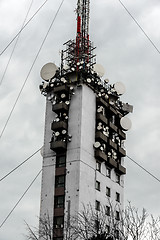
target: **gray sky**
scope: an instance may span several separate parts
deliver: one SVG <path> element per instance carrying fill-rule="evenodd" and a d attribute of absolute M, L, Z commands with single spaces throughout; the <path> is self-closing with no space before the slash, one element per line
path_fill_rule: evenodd
<path fill-rule="evenodd" d="M 159 124 L 160 114 L 159 108 L 160 100 L 160 83 L 159 79 L 160 73 L 160 55 L 147 39 L 132 19 L 123 8 L 118 0 L 91 0 L 90 37 L 96 47 L 97 62 L 103 65 L 106 71 L 104 78 L 109 78 L 111 84 L 120 81 L 126 85 L 126 92 L 121 99 L 134 105 L 134 112 L 130 117 L 132 121 L 132 128 L 127 134 L 127 140 L 126 144 L 127 154 L 154 174 L 160 179 L 160 152 L 159 148 L 160 128 Z M 38 86 L 42 82 L 39 73 L 42 66 L 46 63 L 52 61 L 59 65 L 60 61 L 59 51 L 63 48 L 63 43 L 70 39 L 75 38 L 76 26 L 76 17 L 74 12 L 77 0 L 65 0 L 48 37 L 37 60 L 5 131 L 0 141 L 0 158 L 1 162 L 0 177 L 2 177 L 43 145 L 45 102 L 45 98 L 40 94 Z M 10 112 L 14 102 L 26 77 L 61 0 L 49 0 L 43 8 L 21 34 L 20 38 L 0 88 L 0 132 L 3 127 Z M 125 163 L 127 170 L 125 181 L 125 199 L 131 201 L 133 205 L 139 208 L 145 207 L 151 213 L 158 215 L 160 211 L 160 193 L 159 189 L 160 183 L 152 178 L 128 159 L 126 158 Z M 24 220 L 35 227 L 38 223 L 41 177 L 39 177 L 27 194 L 0 230 L 0 239 L 7 240 L 13 239 L 20 240 L 25 239 L 26 230 Z M 41 155 L 37 154 L 19 169 L 0 183 L 1 196 L 0 201 L 0 225 L 4 219 L 34 178 L 41 168 L 42 160 Z M 31 0 L 0 0 L 0 53 L 20 29 Z M 125 5 L 154 43 L 160 50 L 160 30 L 159 26 L 160 18 L 160 0 L 122 0 Z M 0 58 L 0 78 L 1 78 L 14 44 L 12 44 Z M 30 13 L 29 18 L 43 2 L 42 0 L 34 0 Z"/>

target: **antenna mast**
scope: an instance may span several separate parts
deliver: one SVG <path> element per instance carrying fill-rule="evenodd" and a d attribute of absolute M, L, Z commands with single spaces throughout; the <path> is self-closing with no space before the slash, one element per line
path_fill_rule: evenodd
<path fill-rule="evenodd" d="M 95 62 L 96 61 L 92 59 L 97 55 L 93 55 L 93 50 L 95 49 L 93 45 L 89 39 L 89 29 L 90 9 L 90 0 L 78 0 L 77 5 L 76 14 L 77 12 L 77 27 L 76 40 L 70 40 L 63 45 L 66 45 L 66 50 L 62 52 L 62 60 L 61 69 L 63 73 L 63 69 L 64 61 L 68 68 L 67 70 L 68 70 L 79 72 L 81 70 L 86 70 L 84 71 L 91 69 Z"/>
<path fill-rule="evenodd" d="M 90 0 L 78 0 L 77 7 L 77 29 L 76 46 L 76 50 L 77 64 L 83 57 L 83 61 L 88 62 L 89 62 L 89 55 L 88 57 L 89 51 L 89 22 L 90 4 Z"/>

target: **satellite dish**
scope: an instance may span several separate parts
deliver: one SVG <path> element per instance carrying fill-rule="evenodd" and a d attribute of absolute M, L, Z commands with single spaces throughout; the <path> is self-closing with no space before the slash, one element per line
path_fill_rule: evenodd
<path fill-rule="evenodd" d="M 69 68 L 69 66 L 68 65 L 64 65 L 63 68 L 64 70 L 68 70 Z"/>
<path fill-rule="evenodd" d="M 65 101 L 66 105 L 69 105 L 71 103 L 69 101 Z"/>
<path fill-rule="evenodd" d="M 62 130 L 62 134 L 64 135 L 68 132 L 66 130 Z"/>
<path fill-rule="evenodd" d="M 101 146 L 100 142 L 95 142 L 94 145 L 95 148 L 99 148 Z"/>
<path fill-rule="evenodd" d="M 67 81 L 63 76 L 61 79 L 61 82 L 66 83 Z"/>
<path fill-rule="evenodd" d="M 103 134 L 108 137 L 109 137 L 109 136 L 108 132 L 104 131 L 103 130 Z"/>
<path fill-rule="evenodd" d="M 60 118 L 57 117 L 55 121 L 58 122 L 60 121 Z"/>
<path fill-rule="evenodd" d="M 109 81 L 109 79 L 104 79 L 104 83 L 107 84 Z"/>
<path fill-rule="evenodd" d="M 112 105 L 116 104 L 114 103 L 116 102 L 112 99 L 109 99 L 109 103 Z"/>
<path fill-rule="evenodd" d="M 105 94 L 105 99 L 107 100 L 109 98 L 107 94 Z"/>
<path fill-rule="evenodd" d="M 120 95 L 124 94 L 126 90 L 124 84 L 120 82 L 118 82 L 114 84 L 114 88 L 118 95 Z"/>
<path fill-rule="evenodd" d="M 87 82 L 90 83 L 91 83 L 91 79 L 89 78 L 87 78 Z"/>
<path fill-rule="evenodd" d="M 101 107 L 98 107 L 97 111 L 98 113 L 103 112 L 103 106 L 99 106 Z"/>
<path fill-rule="evenodd" d="M 43 157 L 44 151 L 44 147 L 43 145 L 40 151 L 41 156 Z"/>
<path fill-rule="evenodd" d="M 97 128 L 97 130 L 101 130 L 102 128 L 102 126 L 98 125 Z"/>
<path fill-rule="evenodd" d="M 132 125 L 131 120 L 127 117 L 122 117 L 120 121 L 120 124 L 124 131 L 125 130 L 126 131 L 130 130 Z"/>
<path fill-rule="evenodd" d="M 41 70 L 40 74 L 42 79 L 48 81 L 50 81 L 48 80 L 54 77 L 56 72 L 58 69 L 58 67 L 53 63 L 48 63 L 44 65 Z"/>
<path fill-rule="evenodd" d="M 61 134 L 59 132 L 55 132 L 55 136 L 57 137 Z"/>
<path fill-rule="evenodd" d="M 98 77 L 103 77 L 105 72 L 105 71 L 102 65 L 98 64 L 95 64 L 94 67 L 94 71 L 100 76 Z"/>
<path fill-rule="evenodd" d="M 49 86 L 48 83 L 45 82 L 43 85 L 43 89 L 47 88 Z"/>
<path fill-rule="evenodd" d="M 103 88 L 99 90 L 101 91 L 99 92 L 104 93 L 104 89 Z"/>
<path fill-rule="evenodd" d="M 63 99 L 67 97 L 66 96 L 63 92 L 61 95 L 62 100 Z"/>

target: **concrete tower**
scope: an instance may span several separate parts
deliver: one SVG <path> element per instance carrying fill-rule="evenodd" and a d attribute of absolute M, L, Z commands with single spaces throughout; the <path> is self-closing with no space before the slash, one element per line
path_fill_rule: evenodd
<path fill-rule="evenodd" d="M 93 52 L 94 48 L 92 43 L 89 39 L 89 12 L 90 0 L 78 0 L 77 9 L 77 33 L 76 40 L 69 40 L 66 44 L 66 49 L 62 51 L 61 62 L 61 66 L 59 67 L 52 63 L 46 64 L 41 71 L 41 77 L 45 80 L 40 87 L 41 92 L 46 98 L 46 108 L 45 129 L 43 153 L 43 164 L 42 181 L 41 198 L 40 219 L 48 219 L 53 227 L 53 239 L 61 240 L 65 239 L 65 223 L 69 224 L 73 216 L 82 211 L 84 207 L 92 206 L 95 211 L 100 211 L 101 206 L 106 207 L 109 215 L 110 207 L 109 202 L 115 206 L 118 205 L 115 218 L 119 218 L 119 209 L 123 209 L 123 199 L 124 177 L 126 170 L 124 166 L 124 158 L 126 154 L 123 146 L 126 135 L 124 131 L 129 130 L 130 126 L 130 121 L 125 115 L 132 111 L 132 106 L 121 102 L 120 97 L 124 92 L 124 87 L 122 83 L 118 82 L 113 85 L 108 84 L 108 80 L 102 80 L 104 70 L 101 65 L 96 64 L 95 56 Z"/>

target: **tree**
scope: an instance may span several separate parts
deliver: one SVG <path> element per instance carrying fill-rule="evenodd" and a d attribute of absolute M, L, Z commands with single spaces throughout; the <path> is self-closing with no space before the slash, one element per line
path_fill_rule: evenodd
<path fill-rule="evenodd" d="M 75 216 L 68 222 L 64 223 L 64 240 L 118 240 L 116 239 L 125 240 L 160 240 L 160 217 L 154 218 L 152 214 L 150 217 L 146 210 L 144 209 L 140 212 L 137 208 L 133 207 L 130 202 L 129 202 L 124 211 L 121 211 L 118 207 L 118 205 L 114 206 L 109 202 L 109 211 L 105 207 L 101 207 L 99 211 L 95 210 L 90 204 L 88 207 L 84 206 L 82 211 Z M 36 228 L 32 228 L 26 223 L 28 231 L 27 240 L 39 240 L 39 238 L 45 240 L 53 240 L 55 235 L 54 231 L 53 224 L 50 220 L 49 215 L 43 219 L 40 219 L 40 229 Z M 119 213 L 117 217 L 117 212 Z"/>
<path fill-rule="evenodd" d="M 31 228 L 28 223 L 25 222 L 26 226 L 27 226 L 28 234 L 27 236 L 26 236 L 28 240 L 37 240 L 41 239 L 48 240 L 53 240 L 53 225 L 48 214 L 47 215 L 47 216 L 42 219 L 41 217 L 39 220 L 39 224 L 40 228 Z"/>

